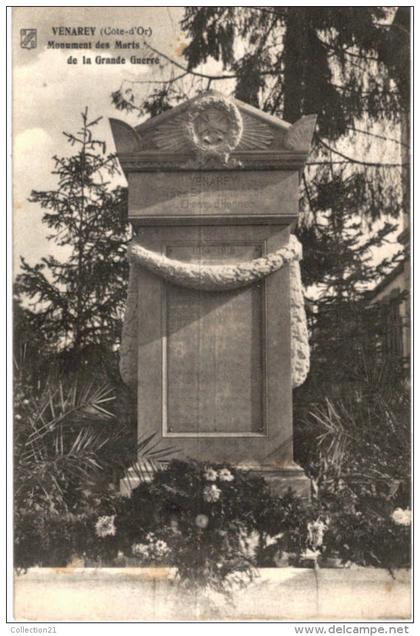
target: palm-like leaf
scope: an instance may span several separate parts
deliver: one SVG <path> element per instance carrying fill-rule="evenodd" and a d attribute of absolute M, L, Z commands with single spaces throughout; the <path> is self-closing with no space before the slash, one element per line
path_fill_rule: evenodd
<path fill-rule="evenodd" d="M 352 416 L 343 404 L 339 403 L 335 405 L 331 400 L 326 399 L 323 407 L 316 407 L 310 412 L 310 416 L 316 421 L 321 430 L 318 436 L 317 442 L 321 457 L 328 458 L 328 462 L 335 467 L 337 474 L 340 474 L 341 469 L 345 455 L 351 441 L 354 426 L 347 426 L 348 421 L 352 419 Z"/>
<path fill-rule="evenodd" d="M 60 382 L 54 386 L 50 383 L 39 397 L 27 396 L 21 389 L 16 392 L 21 401 L 16 403 L 15 452 L 15 490 L 17 501 L 35 500 L 40 493 L 44 501 L 58 504 L 66 509 L 68 493 L 78 492 L 101 481 L 108 481 L 122 474 L 136 456 L 138 460 L 133 469 L 142 482 L 148 479 L 167 462 L 176 449 L 171 446 L 161 446 L 154 433 L 139 437 L 136 446 L 130 439 L 129 428 L 123 417 L 117 418 L 111 409 L 111 405 L 115 398 L 113 391 L 108 385 L 99 385 L 75 381 L 67 387 Z M 22 400 L 26 407 L 22 407 Z"/>
<path fill-rule="evenodd" d="M 407 389 L 404 385 L 390 386 L 384 392 L 384 375 L 378 372 L 375 383 L 371 376 L 365 384 L 359 384 L 340 399 L 334 400 L 326 399 L 312 409 L 308 416 L 307 424 L 311 431 L 316 427 L 319 474 L 316 481 L 335 481 L 342 477 L 346 478 L 347 483 L 368 488 L 378 488 L 395 494 L 399 483 L 410 482 L 410 439 L 409 400 Z"/>
<path fill-rule="evenodd" d="M 164 446 L 161 445 L 156 433 L 144 435 L 139 437 L 137 441 L 136 450 L 137 461 L 132 466 L 132 474 L 140 481 L 150 481 L 153 475 L 159 470 L 165 468 L 170 459 L 177 451 L 176 447 L 168 445 Z M 130 473 L 127 473 L 128 479 L 130 479 Z"/>
<path fill-rule="evenodd" d="M 20 411 L 15 433 L 15 460 L 16 496 L 41 492 L 49 499 L 58 500 L 65 505 L 65 491 L 70 487 L 79 486 L 83 480 L 87 480 L 105 468 L 105 462 L 101 452 L 114 436 L 116 424 L 115 417 L 107 406 L 115 399 L 110 386 L 96 386 L 92 384 L 79 384 L 76 382 L 66 388 L 61 382 L 56 387 L 48 386 L 40 397 L 26 399 L 27 407 Z"/>

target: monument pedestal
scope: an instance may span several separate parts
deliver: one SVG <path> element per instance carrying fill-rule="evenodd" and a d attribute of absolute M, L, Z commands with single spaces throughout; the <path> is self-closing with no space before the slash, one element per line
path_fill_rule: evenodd
<path fill-rule="evenodd" d="M 111 120 L 118 156 L 129 183 L 129 217 L 136 234 L 129 252 L 131 267 L 127 309 L 121 347 L 121 372 L 124 380 L 137 391 L 139 436 L 155 434 L 158 441 L 177 448 L 177 458 L 255 467 L 270 480 L 276 493 L 291 488 L 308 496 L 310 483 L 293 461 L 292 388 L 304 380 L 308 367 L 308 344 L 298 263 L 299 247 L 289 231 L 298 213 L 299 170 L 304 166 L 315 122 L 313 117 L 305 117 L 293 126 L 238 101 L 211 92 L 156 117 L 134 129 L 119 121 Z"/>
<path fill-rule="evenodd" d="M 302 468 L 296 464 L 283 468 L 278 469 L 270 466 L 261 466 L 254 469 L 255 473 L 263 477 L 269 485 L 271 490 L 274 494 L 283 495 L 290 489 L 295 494 L 305 499 L 310 499 L 311 493 L 311 484 L 310 480 L 304 472 Z"/>
<path fill-rule="evenodd" d="M 309 499 L 311 495 L 311 485 L 310 480 L 299 465 L 294 464 L 286 468 L 275 468 L 271 466 L 243 465 L 237 467 L 245 470 L 249 470 L 253 473 L 262 477 L 266 480 L 274 494 L 280 495 L 284 495 L 289 489 L 297 495 L 305 499 Z M 141 478 L 137 468 L 133 466 L 127 470 L 125 477 L 120 480 L 120 494 L 126 497 L 130 497 L 132 490 L 136 488 L 142 481 L 151 481 L 153 477 L 153 472 L 147 467 L 142 467 Z"/>

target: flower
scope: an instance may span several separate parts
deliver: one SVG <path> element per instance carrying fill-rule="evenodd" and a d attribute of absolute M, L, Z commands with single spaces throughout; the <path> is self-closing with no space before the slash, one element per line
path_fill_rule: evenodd
<path fill-rule="evenodd" d="M 162 557 L 169 553 L 170 550 L 166 542 L 162 540 L 157 540 L 153 547 L 154 549 L 154 556 L 158 558 Z"/>
<path fill-rule="evenodd" d="M 219 499 L 221 494 L 221 490 L 215 485 L 214 484 L 210 486 L 206 486 L 203 491 L 203 496 L 205 500 L 206 501 L 211 503 L 215 502 Z"/>
<path fill-rule="evenodd" d="M 114 524 L 115 514 L 110 516 L 103 516 L 99 517 L 95 525 L 95 530 L 98 537 L 103 538 L 109 535 L 115 535 L 116 529 Z"/>
<path fill-rule="evenodd" d="M 202 529 L 204 529 L 208 526 L 209 520 L 207 516 L 203 514 L 200 514 L 196 516 L 195 522 L 198 527 Z"/>
<path fill-rule="evenodd" d="M 169 553 L 170 549 L 166 542 L 162 540 L 156 540 L 150 532 L 147 536 L 149 542 L 148 544 L 138 543 L 131 546 L 132 553 L 136 556 L 145 559 L 159 559 L 163 557 Z"/>
<path fill-rule="evenodd" d="M 403 510 L 402 508 L 396 508 L 393 512 L 391 516 L 392 520 L 398 525 L 407 526 L 411 526 L 411 518 L 412 514 L 410 509 Z"/>
<path fill-rule="evenodd" d="M 234 477 L 228 468 L 224 468 L 220 470 L 219 471 L 219 477 L 220 481 L 224 481 L 229 482 L 234 480 Z"/>
<path fill-rule="evenodd" d="M 133 555 L 140 557 L 147 558 L 151 557 L 150 556 L 149 548 L 150 547 L 145 544 L 138 543 L 132 545 L 131 548 Z"/>
<path fill-rule="evenodd" d="M 322 521 L 323 520 L 318 519 L 318 520 L 311 522 L 307 524 L 308 536 L 308 543 L 313 549 L 318 548 L 322 546 L 323 542 L 324 533 L 327 528 L 327 524 Z"/>
<path fill-rule="evenodd" d="M 217 471 L 212 468 L 209 468 L 205 470 L 204 474 L 204 478 L 208 481 L 213 481 L 213 482 L 217 480 L 217 475 L 218 477 Z"/>
<path fill-rule="evenodd" d="M 159 559 L 163 557 L 169 553 L 170 549 L 166 542 L 155 537 L 154 533 L 149 533 L 145 536 L 148 543 L 138 543 L 131 546 L 132 553 L 136 556 L 145 559 Z"/>

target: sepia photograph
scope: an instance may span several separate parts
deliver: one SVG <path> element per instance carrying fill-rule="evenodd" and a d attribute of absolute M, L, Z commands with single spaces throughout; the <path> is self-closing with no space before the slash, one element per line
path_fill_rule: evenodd
<path fill-rule="evenodd" d="M 411 299 L 412 139 L 412 6 L 352 6 L 15 6 L 8 9 L 11 109 L 12 280 L 10 346 L 13 374 L 8 462 L 13 478 L 9 494 L 13 518 L 8 569 L 12 578 L 10 623 L 332 622 L 412 622 L 412 304 Z"/>

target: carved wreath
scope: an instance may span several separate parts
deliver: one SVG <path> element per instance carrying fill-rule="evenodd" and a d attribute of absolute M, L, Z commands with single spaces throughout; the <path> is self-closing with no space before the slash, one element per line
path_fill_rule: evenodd
<path fill-rule="evenodd" d="M 195 103 L 191 105 L 185 123 L 185 127 L 187 138 L 192 149 L 205 157 L 211 156 L 220 158 L 227 162 L 230 154 L 237 146 L 241 140 L 243 129 L 243 124 L 242 117 L 239 110 L 236 105 L 223 97 L 213 95 L 209 95 L 201 98 Z M 197 128 L 198 121 L 206 118 L 210 118 L 208 122 L 209 130 L 209 134 L 201 134 Z M 219 111 L 221 115 L 221 122 L 218 128 L 211 120 L 211 111 Z M 225 125 L 222 124 L 224 119 Z"/>
<path fill-rule="evenodd" d="M 160 253 L 148 250 L 135 240 L 129 246 L 130 272 L 128 288 L 127 310 L 125 315 L 120 352 L 120 368 L 123 379 L 127 384 L 136 386 L 138 379 L 137 367 L 138 363 L 138 306 L 145 296 L 138 291 L 138 268 L 143 268 L 171 283 L 185 287 L 208 292 L 221 292 L 244 287 L 257 282 L 285 266 L 289 266 L 290 290 L 291 355 L 292 383 L 293 387 L 300 386 L 306 379 L 310 364 L 310 356 L 309 339 L 305 311 L 305 304 L 299 262 L 302 256 L 300 243 L 292 234 L 288 243 L 274 252 L 246 262 L 219 265 L 184 262 L 171 259 Z"/>

